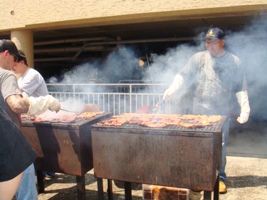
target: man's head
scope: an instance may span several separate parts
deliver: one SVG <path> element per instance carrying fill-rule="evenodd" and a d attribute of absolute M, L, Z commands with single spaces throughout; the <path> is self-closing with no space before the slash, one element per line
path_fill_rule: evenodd
<path fill-rule="evenodd" d="M 19 55 L 17 61 L 18 62 L 19 62 L 23 61 L 26 66 L 28 66 L 27 61 L 25 54 L 22 50 L 17 50 L 19 51 Z"/>
<path fill-rule="evenodd" d="M 23 51 L 21 50 L 17 50 L 19 51 L 19 55 L 17 61 L 16 60 L 16 65 L 14 65 L 12 69 L 14 73 L 22 75 L 27 71 L 28 67 L 27 60 L 25 55 Z"/>
<path fill-rule="evenodd" d="M 11 40 L 7 40 L 3 39 L 4 40 L 0 40 L 0 63 L 2 68 L 6 69 L 11 70 L 14 65 L 16 65 L 16 62 L 18 58 L 19 54 L 18 50 L 15 44 Z"/>
<path fill-rule="evenodd" d="M 225 36 L 225 32 L 218 28 L 212 28 L 210 29 L 209 29 L 205 36 L 206 40 L 206 47 L 208 51 L 209 51 L 212 56 L 214 56 L 218 57 L 223 55 L 224 54 Z"/>

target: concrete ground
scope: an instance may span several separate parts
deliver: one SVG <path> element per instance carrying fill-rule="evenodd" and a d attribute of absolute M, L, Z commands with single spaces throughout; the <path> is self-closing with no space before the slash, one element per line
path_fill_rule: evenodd
<path fill-rule="evenodd" d="M 220 200 L 267 200 L 267 124 L 262 123 L 254 124 L 250 124 L 241 126 L 232 130 L 230 134 L 230 138 L 227 153 L 227 163 L 226 170 L 228 178 L 227 181 L 228 191 L 226 194 L 220 195 Z M 45 181 L 45 194 L 39 194 L 39 200 L 71 200 L 76 199 L 76 190 L 75 177 L 63 174 L 57 174 L 54 179 Z M 97 193 L 96 180 L 93 174 L 93 169 L 86 174 L 86 198 L 92 200 L 97 200 Z M 120 200 L 124 199 L 124 190 L 113 185 L 114 200 Z M 132 190 L 133 200 L 142 200 L 142 191 L 140 186 Z M 104 182 L 104 192 L 107 189 L 105 180 Z M 108 199 L 106 195 L 104 199 Z"/>

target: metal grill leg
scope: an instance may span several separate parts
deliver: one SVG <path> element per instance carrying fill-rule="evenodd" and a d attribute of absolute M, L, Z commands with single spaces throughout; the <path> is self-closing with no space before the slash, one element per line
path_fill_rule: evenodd
<path fill-rule="evenodd" d="M 214 188 L 214 200 L 219 200 L 219 181 L 220 179 L 218 174 Z"/>
<path fill-rule="evenodd" d="M 211 192 L 207 191 L 204 191 L 204 200 L 211 200 Z"/>
<path fill-rule="evenodd" d="M 98 200 L 104 200 L 103 185 L 103 179 L 99 178 L 97 178 L 97 182 L 98 194 Z"/>
<path fill-rule="evenodd" d="M 39 170 L 36 170 L 37 176 L 38 189 L 38 193 L 44 193 L 44 182 L 43 171 Z"/>
<path fill-rule="evenodd" d="M 131 187 L 131 183 L 129 182 L 124 182 L 125 192 L 125 199 L 128 200 L 132 200 Z"/>
<path fill-rule="evenodd" d="M 107 186 L 108 186 L 107 190 L 108 196 L 108 200 L 113 200 L 113 193 L 112 184 L 112 180 L 108 179 L 107 180 Z"/>
<path fill-rule="evenodd" d="M 83 175 L 81 176 L 76 176 L 77 186 L 77 196 L 78 200 L 85 200 L 86 198 L 85 183 L 85 176 Z"/>

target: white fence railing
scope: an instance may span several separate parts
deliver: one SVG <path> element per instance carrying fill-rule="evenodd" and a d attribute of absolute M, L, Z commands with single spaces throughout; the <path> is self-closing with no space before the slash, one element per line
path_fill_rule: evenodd
<path fill-rule="evenodd" d="M 131 113 L 143 111 L 144 112 L 152 112 L 153 106 L 159 102 L 162 98 L 163 94 L 165 90 L 168 86 L 163 84 L 47 84 L 48 88 L 50 94 L 57 98 L 62 102 L 67 101 L 71 102 L 71 105 L 74 106 L 81 103 L 84 104 L 98 104 L 101 111 L 110 112 L 115 115 L 122 113 Z M 159 108 L 158 112 L 165 113 L 171 113 L 171 103 L 172 102 L 168 101 L 163 104 Z"/>

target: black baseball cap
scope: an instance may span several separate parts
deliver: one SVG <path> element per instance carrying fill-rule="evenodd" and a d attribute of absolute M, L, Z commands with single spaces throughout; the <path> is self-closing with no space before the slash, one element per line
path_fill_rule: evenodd
<path fill-rule="evenodd" d="M 216 27 L 217 28 L 213 28 L 209 29 L 207 33 L 206 32 L 206 37 L 204 38 L 209 39 L 215 40 L 218 39 L 223 40 L 225 39 L 225 35 L 224 31 L 223 31 L 220 29 Z"/>
<path fill-rule="evenodd" d="M 14 42 L 10 40 L 6 39 L 2 39 L 1 41 L 0 39 L 0 52 L 4 52 L 4 51 L 8 50 L 9 53 L 15 57 L 15 61 L 16 60 L 20 57 L 24 55 L 20 55 L 20 54 Z"/>

